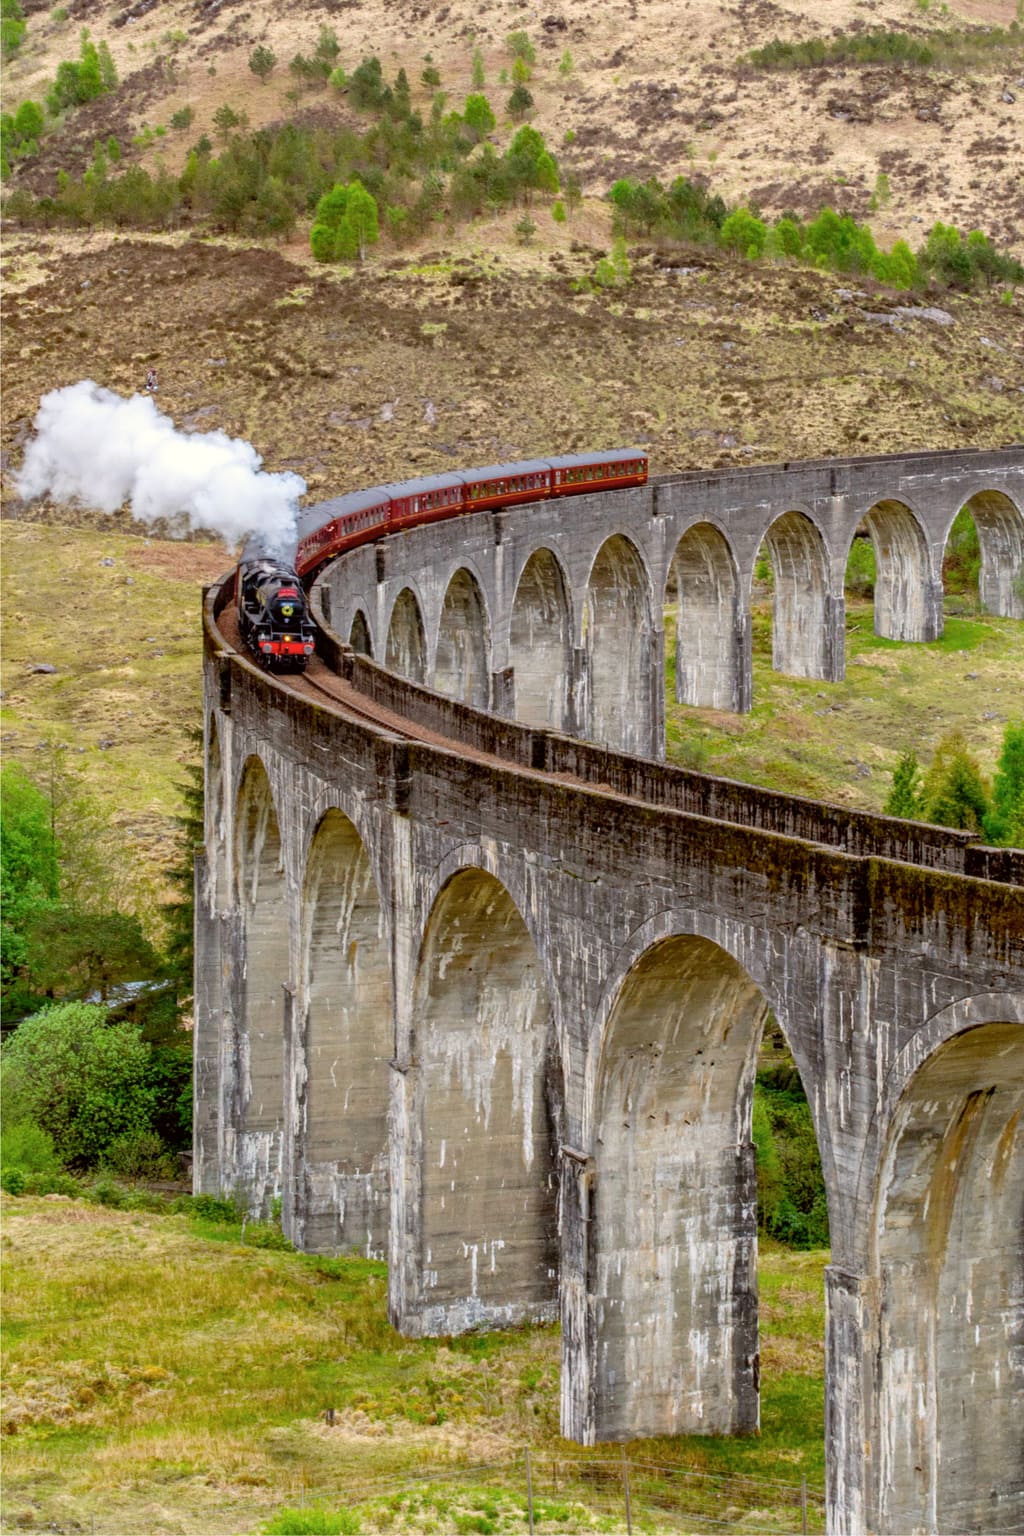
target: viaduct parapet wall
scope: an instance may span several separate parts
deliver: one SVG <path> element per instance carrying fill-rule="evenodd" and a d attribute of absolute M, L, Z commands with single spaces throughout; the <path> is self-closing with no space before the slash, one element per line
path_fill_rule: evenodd
<path fill-rule="evenodd" d="M 934 629 L 942 543 L 961 505 L 1012 545 L 1024 498 L 1024 459 L 1009 452 L 809 466 L 659 482 L 642 490 L 460 519 L 353 552 L 322 575 L 318 599 L 331 627 L 307 681 L 269 678 L 227 640 L 230 580 L 206 596 L 207 828 L 197 872 L 196 1189 L 240 1194 L 255 1212 L 282 1198 L 286 1233 L 301 1247 L 387 1256 L 391 1318 L 409 1336 L 560 1318 L 563 1433 L 584 1443 L 649 1435 L 748 1432 L 758 1427 L 756 1179 L 750 1112 L 758 1046 L 769 1010 L 787 1037 L 808 1095 L 822 1159 L 832 1238 L 826 1349 L 829 1529 L 837 1533 L 1021 1530 L 1024 1520 L 1024 900 L 1019 856 L 960 835 L 758 790 L 661 765 L 661 612 L 667 589 L 683 616 L 679 646 L 694 650 L 692 590 L 712 592 L 711 566 L 686 539 L 714 527 L 730 551 L 736 655 L 750 657 L 741 622 L 759 545 L 781 518 L 801 517 L 820 535 L 825 577 L 816 609 L 835 638 L 848 543 L 866 523 L 880 550 L 905 511 L 923 532 L 922 637 Z M 793 551 L 793 593 L 807 585 L 794 530 L 775 544 L 777 626 L 783 551 Z M 604 649 L 616 633 L 624 690 Z"/>

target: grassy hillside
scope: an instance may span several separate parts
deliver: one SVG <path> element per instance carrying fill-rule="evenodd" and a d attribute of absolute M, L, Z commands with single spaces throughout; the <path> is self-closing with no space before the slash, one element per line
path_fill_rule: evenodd
<path fill-rule="evenodd" d="M 590 1482 L 573 1479 L 570 1460 L 580 1452 L 557 1438 L 559 1337 L 551 1328 L 413 1342 L 399 1338 L 386 1323 L 384 1267 L 364 1261 L 315 1259 L 253 1245 L 269 1234 L 185 1216 L 108 1209 L 74 1200 L 4 1197 L 5 1529 L 86 1529 L 98 1536 L 233 1536 L 258 1530 L 261 1521 L 281 1507 L 321 1502 L 355 1510 L 364 1533 L 414 1530 L 507 1531 L 524 1529 L 523 1448 L 533 1447 L 540 1480 L 550 1483 L 550 1458 L 562 1460 L 561 1490 L 540 1530 L 623 1529 L 622 1515 L 592 1516 L 608 1504 Z M 820 1489 L 823 1473 L 823 1253 L 793 1254 L 769 1244 L 761 1259 L 762 1432 L 758 1438 L 634 1442 L 630 1459 L 714 1474 L 735 1473 Z M 776 1516 L 770 1489 L 732 1485 L 733 1529 L 793 1529 L 794 1510 Z M 425 1502 L 374 1494 L 414 1477 L 438 1479 Z M 634 1517 L 647 1530 L 658 1528 L 657 1508 L 638 1493 Z M 619 1449 L 597 1450 L 614 1471 Z M 504 1488 L 508 1500 L 488 1500 L 484 1491 Z"/>

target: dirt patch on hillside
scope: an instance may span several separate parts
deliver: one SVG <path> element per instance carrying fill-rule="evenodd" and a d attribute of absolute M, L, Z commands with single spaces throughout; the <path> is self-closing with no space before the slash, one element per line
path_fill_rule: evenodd
<path fill-rule="evenodd" d="M 160 372 L 159 406 L 185 431 L 223 430 L 254 442 L 269 469 L 295 469 L 307 479 L 311 496 L 476 462 L 631 442 L 646 445 L 658 470 L 926 446 L 995 445 L 1024 437 L 1024 350 L 1021 300 L 942 297 L 948 323 L 871 285 L 849 286 L 814 271 L 759 268 L 702 252 L 700 267 L 666 268 L 660 252 L 640 253 L 627 288 L 597 295 L 574 292 L 572 277 L 593 267 L 595 251 L 532 256 L 533 271 L 504 267 L 486 252 L 340 275 L 277 252 L 194 239 L 125 239 L 92 244 L 79 253 L 57 238 L 8 241 L 9 266 L 31 255 L 32 282 L 10 293 L 4 305 L 4 515 L 34 518 L 47 511 L 19 504 L 11 483 L 43 391 L 87 377 L 126 395 L 141 388 L 150 365 Z"/>

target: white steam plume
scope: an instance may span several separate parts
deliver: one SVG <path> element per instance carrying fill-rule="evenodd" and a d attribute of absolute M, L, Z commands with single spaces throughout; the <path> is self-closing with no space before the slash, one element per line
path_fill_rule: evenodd
<path fill-rule="evenodd" d="M 127 501 L 135 519 L 149 525 L 161 519 L 180 531 L 210 529 L 231 546 L 251 535 L 268 554 L 291 560 L 295 557 L 297 501 L 307 488 L 304 480 L 296 474 L 261 472 L 262 460 L 250 443 L 217 431 L 204 434 L 181 434 L 148 396 L 123 397 L 88 380 L 45 394 L 34 422 L 35 433 L 15 482 L 18 494 L 27 500 L 47 492 L 58 501 L 75 502 L 110 514 Z"/>

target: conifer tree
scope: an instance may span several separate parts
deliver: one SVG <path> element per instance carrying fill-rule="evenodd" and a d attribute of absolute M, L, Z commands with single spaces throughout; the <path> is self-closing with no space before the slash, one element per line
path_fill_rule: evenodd
<path fill-rule="evenodd" d="M 892 786 L 883 808 L 886 815 L 911 819 L 919 818 L 921 811 L 921 771 L 916 754 L 912 749 L 901 755 L 894 770 Z"/>

